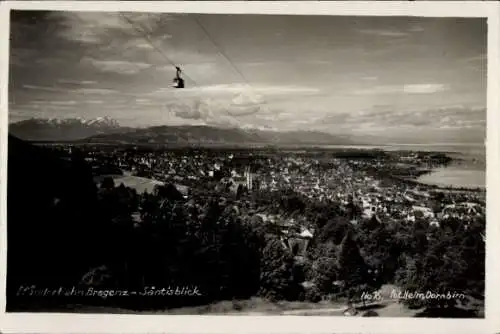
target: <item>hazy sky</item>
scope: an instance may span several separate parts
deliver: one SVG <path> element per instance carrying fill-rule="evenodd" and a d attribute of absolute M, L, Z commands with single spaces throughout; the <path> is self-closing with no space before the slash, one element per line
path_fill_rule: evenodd
<path fill-rule="evenodd" d="M 13 12 L 11 23 L 10 122 L 31 118 L 90 118 L 109 116 L 124 125 L 208 124 L 279 129 L 312 129 L 333 132 L 406 135 L 448 133 L 468 141 L 484 136 L 486 113 L 486 19 L 310 16 L 218 15 L 179 15 L 123 13 L 136 24 L 131 25 L 117 13 L 35 12 Z M 171 89 L 174 69 L 169 60 L 184 68 L 187 89 Z M 154 47 L 143 37 L 148 36 Z"/>

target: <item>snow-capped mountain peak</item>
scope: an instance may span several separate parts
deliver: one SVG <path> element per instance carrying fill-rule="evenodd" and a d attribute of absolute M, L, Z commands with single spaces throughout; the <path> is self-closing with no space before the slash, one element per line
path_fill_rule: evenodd
<path fill-rule="evenodd" d="M 107 127 L 119 127 L 119 123 L 115 120 L 107 116 L 103 116 L 105 117 L 98 117 L 94 119 L 89 120 L 85 122 L 88 125 L 109 126 Z"/>
<path fill-rule="evenodd" d="M 62 118 L 40 119 L 35 118 L 9 124 L 9 130 L 12 134 L 17 136 L 22 139 L 31 140 L 41 140 L 64 139 L 72 140 L 84 138 L 99 134 L 112 133 L 123 129 L 117 121 L 109 117 L 100 117 L 88 120 L 80 118 Z"/>
<path fill-rule="evenodd" d="M 87 126 L 110 127 L 120 127 L 120 124 L 115 120 L 109 117 L 105 116 L 103 117 L 98 117 L 94 119 L 85 119 L 80 117 L 74 118 L 58 118 L 40 119 L 36 119 L 36 118 L 19 122 L 20 123 L 28 124 L 29 123 L 36 124 L 55 125 L 53 126 L 64 125 L 83 125 Z"/>

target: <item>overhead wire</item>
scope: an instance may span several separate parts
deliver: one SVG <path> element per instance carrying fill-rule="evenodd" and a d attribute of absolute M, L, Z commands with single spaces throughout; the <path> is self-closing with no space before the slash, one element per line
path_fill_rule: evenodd
<path fill-rule="evenodd" d="M 158 52 L 175 69 L 177 67 L 176 63 L 169 58 L 156 44 L 154 44 L 150 36 L 147 35 L 146 29 L 141 23 L 134 21 L 122 13 L 118 13 L 122 19 L 144 38 L 146 42 Z M 217 49 L 222 56 L 224 57 L 238 75 L 242 77 L 246 84 L 251 90 L 252 88 L 248 81 L 241 71 L 240 72 L 220 46 L 211 36 L 207 29 L 202 25 L 200 21 L 195 19 L 196 21 L 204 33 L 211 42 Z M 66 12 L 74 17 L 84 25 L 87 23 L 84 20 L 74 12 Z M 283 101 L 281 100 L 289 101 L 294 99 L 294 97 L 287 97 L 283 99 L 273 99 L 273 101 Z M 199 86 L 193 79 L 188 77 L 183 70 L 184 76 L 189 79 L 194 86 Z M 120 95 L 131 96 L 128 94 L 122 94 Z M 138 29 L 136 25 L 140 26 L 141 29 Z M 132 48 L 132 46 L 128 48 Z M 231 114 L 231 116 L 235 116 Z"/>
<path fill-rule="evenodd" d="M 142 36 L 147 43 L 151 46 L 171 65 L 176 69 L 179 65 L 174 62 L 167 56 L 165 54 L 159 47 L 155 45 L 146 31 L 146 30 L 142 25 L 141 23 L 132 20 L 124 14 L 122 13 L 118 13 L 122 19 L 126 21 L 132 28 Z M 196 86 L 197 86 L 195 81 L 188 76 L 182 71 L 184 73 L 184 77 L 188 79 Z M 140 29 L 136 27 L 139 25 Z"/>
<path fill-rule="evenodd" d="M 125 22 L 131 26 L 136 32 L 140 34 L 143 39 L 155 50 L 176 70 L 180 66 L 170 59 L 152 40 L 152 39 L 147 32 L 147 30 L 142 24 L 131 19 L 122 13 L 118 12 L 119 17 Z M 221 46 L 213 39 L 207 29 L 194 17 L 195 21 L 207 37 L 215 47 L 218 53 L 223 56 L 233 69 L 245 82 L 247 86 L 251 89 L 253 89 L 246 78 L 241 71 L 238 70 L 238 69 L 227 55 L 223 50 Z M 191 79 L 182 69 L 183 76 L 190 81 L 193 86 L 198 86 L 195 80 Z M 239 121 L 234 115 L 224 108 L 227 114 L 238 122 Z M 84 21 L 77 15 L 73 15 L 81 22 Z M 136 27 L 139 26 L 140 28 Z"/>
<path fill-rule="evenodd" d="M 177 68 L 177 65 L 169 58 L 152 42 L 151 37 L 147 34 L 146 30 L 139 22 L 135 22 L 122 13 L 118 13 L 122 18 L 136 30 L 147 42 L 149 44 L 157 51 L 175 68 Z M 187 76 L 183 70 L 182 72 L 184 73 L 184 77 L 189 79 L 189 81 L 195 85 L 193 86 L 198 86 L 195 81 Z M 228 115 L 234 119 L 238 122 L 240 121 L 232 114 L 228 111 L 229 110 L 224 109 Z M 139 25 L 142 29 L 138 29 L 135 25 L 135 24 Z"/>
<path fill-rule="evenodd" d="M 209 40 L 215 47 L 216 48 L 218 53 L 223 56 L 233 69 L 245 82 L 249 87 L 250 85 L 247 79 L 246 78 L 243 74 L 234 64 L 227 55 L 225 51 L 211 36 L 211 35 L 202 23 L 194 16 L 193 15 L 193 19 L 204 33 Z"/>
<path fill-rule="evenodd" d="M 67 11 L 69 12 L 65 12 L 65 14 L 72 16 L 77 20 L 85 27 L 87 24 L 77 13 L 79 12 L 71 12 Z M 82 61 L 82 59 L 87 57 L 87 50 L 85 50 L 80 56 L 79 62 L 80 61 Z M 120 95 L 118 96 L 131 97 L 131 95 L 126 93 L 116 92 L 114 93 Z M 96 67 L 91 61 L 91 66 Z M 84 37 L 86 32 L 84 30 L 83 35 Z"/>
<path fill-rule="evenodd" d="M 74 12 L 66 12 L 66 14 L 68 14 L 72 16 L 78 20 L 82 25 L 83 26 L 85 26 L 87 23 L 78 15 Z M 128 94 L 117 92 L 120 96 L 121 95 L 129 97 L 131 96 Z M 86 52 L 84 52 L 80 58 L 85 58 L 86 56 Z M 122 52 L 127 50 L 132 47 L 130 47 L 123 50 L 122 51 Z M 93 66 L 95 67 L 94 64 Z M 84 33 L 85 35 L 85 32 Z"/>
<path fill-rule="evenodd" d="M 224 58 L 225 58 L 235 72 L 242 78 L 245 83 L 250 89 L 250 90 L 254 92 L 255 91 L 245 76 L 237 67 L 227 54 L 224 49 L 219 45 L 211 35 L 206 27 L 202 24 L 200 20 L 193 16 L 193 20 L 200 28 L 204 33 L 209 41 L 213 44 L 219 54 Z M 265 101 L 261 102 L 265 104 Z"/>

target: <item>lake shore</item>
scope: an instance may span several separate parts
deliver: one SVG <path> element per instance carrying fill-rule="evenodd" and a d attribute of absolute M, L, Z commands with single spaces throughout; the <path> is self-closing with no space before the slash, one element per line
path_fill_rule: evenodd
<path fill-rule="evenodd" d="M 486 175 L 485 170 L 463 169 L 455 167 L 441 167 L 422 175 L 415 179 L 416 182 L 430 186 L 436 186 L 440 188 L 463 189 L 471 189 L 469 190 L 479 189 L 484 190 L 486 187 Z"/>

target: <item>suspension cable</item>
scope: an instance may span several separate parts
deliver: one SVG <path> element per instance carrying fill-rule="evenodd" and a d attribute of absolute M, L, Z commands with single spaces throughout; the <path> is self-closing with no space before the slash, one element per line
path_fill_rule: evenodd
<path fill-rule="evenodd" d="M 208 39 L 215 47 L 218 53 L 224 58 L 225 58 L 235 72 L 243 79 L 246 84 L 250 89 L 251 91 L 255 90 L 253 88 L 245 76 L 234 64 L 234 63 L 229 57 L 225 51 L 215 40 L 211 35 L 204 25 L 195 17 L 193 17 L 194 22 L 197 24 L 204 33 Z M 262 102 L 265 103 L 265 101 Z"/>
<path fill-rule="evenodd" d="M 171 65 L 176 69 L 176 71 L 179 66 L 177 65 L 168 57 L 165 54 L 160 48 L 156 46 L 148 35 L 145 28 L 138 22 L 135 22 L 128 17 L 122 13 L 118 13 L 122 19 L 128 23 L 132 28 L 142 36 L 147 43 L 151 46 Z M 189 78 L 184 72 L 184 77 L 188 79 L 195 85 L 193 86 L 197 86 L 196 82 L 193 79 Z M 138 24 L 140 28 L 137 27 Z"/>

